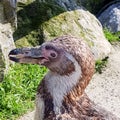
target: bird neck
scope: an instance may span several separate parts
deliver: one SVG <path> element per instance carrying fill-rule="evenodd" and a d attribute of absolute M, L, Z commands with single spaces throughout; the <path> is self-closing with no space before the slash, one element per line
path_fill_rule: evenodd
<path fill-rule="evenodd" d="M 60 75 L 56 73 L 51 72 L 51 71 L 47 74 L 45 78 L 47 80 L 45 81 L 47 86 L 48 91 L 51 95 L 53 99 L 54 108 L 54 112 L 57 114 L 59 114 L 60 110 L 60 108 L 62 105 L 63 99 L 64 101 L 65 95 L 66 97 L 68 93 L 69 95 L 69 93 L 73 88 L 79 81 L 82 76 L 81 76 L 82 74 L 81 67 L 78 63 L 74 58 L 72 58 L 75 68 L 75 69 L 71 74 L 67 75 Z"/>

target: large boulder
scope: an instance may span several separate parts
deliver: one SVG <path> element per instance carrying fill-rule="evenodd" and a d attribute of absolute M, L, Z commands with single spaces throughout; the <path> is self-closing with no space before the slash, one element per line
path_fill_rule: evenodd
<path fill-rule="evenodd" d="M 111 51 L 111 46 L 109 42 L 106 39 L 103 32 L 102 27 L 100 23 L 96 18 L 96 17 L 89 12 L 82 9 L 81 9 L 73 11 L 65 12 L 59 15 L 54 17 L 47 21 L 42 24 L 43 33 L 45 40 L 50 40 L 58 36 L 64 35 L 67 34 L 73 35 L 79 38 L 84 39 L 88 43 L 92 50 L 94 54 L 96 60 L 101 59 L 107 56 Z"/>
<path fill-rule="evenodd" d="M 102 12 L 98 19 L 99 19 L 103 26 L 107 28 L 111 31 L 113 32 L 117 32 L 120 31 L 120 1 L 118 2 L 117 3 L 110 6 Z"/>
<path fill-rule="evenodd" d="M 15 23 L 15 19 L 12 19 L 11 19 L 11 23 L 10 20 L 9 22 L 7 17 L 6 10 L 5 11 L 6 7 L 5 8 L 6 4 L 5 3 L 6 1 L 8 6 L 8 2 L 7 0 L 5 1 L 1 1 L 0 4 L 0 81 L 2 81 L 3 80 L 4 72 L 8 70 L 8 65 L 9 67 L 10 62 L 8 58 L 9 51 L 14 48 L 15 48 L 13 37 L 12 34 L 13 36 L 13 27 L 10 25 L 14 25 L 12 24 Z M 13 16 L 15 15 L 11 14 L 10 13 L 11 17 L 12 18 L 13 18 Z M 9 12 L 9 8 L 7 8 L 8 10 Z M 11 11 L 12 13 L 14 12 L 12 11 Z M 10 16 L 8 16 L 9 18 Z"/>

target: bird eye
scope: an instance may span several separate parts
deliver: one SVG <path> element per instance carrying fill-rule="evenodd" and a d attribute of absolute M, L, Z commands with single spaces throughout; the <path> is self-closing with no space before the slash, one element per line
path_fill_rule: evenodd
<path fill-rule="evenodd" d="M 57 56 L 57 54 L 55 53 L 50 53 L 50 56 L 54 58 L 58 57 Z"/>

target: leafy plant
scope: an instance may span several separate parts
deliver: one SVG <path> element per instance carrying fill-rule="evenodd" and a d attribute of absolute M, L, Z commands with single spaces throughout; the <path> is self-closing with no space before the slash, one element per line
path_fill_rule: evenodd
<path fill-rule="evenodd" d="M 27 111 L 33 108 L 34 104 L 34 101 L 37 87 L 40 81 L 43 77 L 45 73 L 47 70 L 46 68 L 35 65 L 24 65 L 16 64 L 13 66 L 11 66 L 10 70 L 6 75 L 3 81 L 3 82 L 0 83 L 0 120 L 12 120 L 21 115 Z"/>
<path fill-rule="evenodd" d="M 111 42 L 120 41 L 120 32 L 113 33 L 109 30 L 106 28 L 104 30 L 105 37 L 109 40 L 107 41 Z"/>
<path fill-rule="evenodd" d="M 103 68 L 105 68 L 108 61 L 108 58 L 110 57 L 107 57 L 102 60 L 97 60 L 95 66 L 96 72 L 100 73 L 101 75 Z"/>

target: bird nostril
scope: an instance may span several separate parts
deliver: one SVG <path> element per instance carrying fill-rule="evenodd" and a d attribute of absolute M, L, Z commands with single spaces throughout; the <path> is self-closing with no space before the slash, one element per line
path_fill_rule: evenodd
<path fill-rule="evenodd" d="M 25 51 L 25 54 L 29 54 L 29 51 Z"/>

